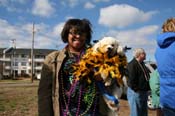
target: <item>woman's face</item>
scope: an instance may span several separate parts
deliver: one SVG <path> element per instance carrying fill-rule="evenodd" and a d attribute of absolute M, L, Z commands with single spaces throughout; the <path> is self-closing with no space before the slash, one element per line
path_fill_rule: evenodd
<path fill-rule="evenodd" d="M 71 29 L 69 30 L 68 39 L 68 44 L 70 51 L 76 51 L 76 52 L 81 50 L 85 45 L 86 39 L 86 33 L 77 32 L 75 29 Z"/>

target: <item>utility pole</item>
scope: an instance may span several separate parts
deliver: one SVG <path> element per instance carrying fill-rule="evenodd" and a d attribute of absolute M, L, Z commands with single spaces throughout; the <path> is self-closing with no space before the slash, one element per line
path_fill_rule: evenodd
<path fill-rule="evenodd" d="M 34 77 L 34 73 L 33 75 L 34 69 L 33 70 L 34 67 L 34 63 L 33 59 L 34 55 L 33 56 L 34 48 L 34 40 L 35 30 L 35 26 L 33 22 L 32 35 L 32 42 L 31 55 L 31 81 L 33 84 Z"/>
<path fill-rule="evenodd" d="M 15 72 L 16 63 L 15 59 L 16 49 L 16 39 L 12 39 L 11 42 L 12 40 L 13 51 L 13 55 L 12 62 L 13 66 L 12 64 L 13 68 L 12 66 L 13 72 L 12 70 L 13 74 L 13 79 L 17 78 L 15 77 L 16 73 L 15 74 L 16 70 Z"/>

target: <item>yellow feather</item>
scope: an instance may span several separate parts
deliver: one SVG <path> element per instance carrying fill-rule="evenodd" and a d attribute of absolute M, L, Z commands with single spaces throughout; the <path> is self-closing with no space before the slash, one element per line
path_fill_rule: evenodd
<path fill-rule="evenodd" d="M 102 53 L 92 54 L 93 49 L 88 49 L 86 53 L 82 58 L 79 63 L 73 65 L 73 69 L 76 71 L 73 74 L 77 79 L 78 80 L 82 79 L 86 77 L 91 73 L 89 72 L 93 72 L 95 71 L 94 76 L 98 75 L 102 73 L 107 77 L 117 78 L 117 80 L 121 85 L 122 81 L 121 76 L 119 69 L 118 70 L 119 66 L 126 67 L 127 63 L 127 61 L 126 56 L 120 57 L 117 55 L 116 55 L 111 58 L 109 58 L 107 54 L 100 54 Z M 86 78 L 88 83 L 91 83 L 91 79 L 90 78 Z M 95 70 L 94 69 L 95 67 Z"/>

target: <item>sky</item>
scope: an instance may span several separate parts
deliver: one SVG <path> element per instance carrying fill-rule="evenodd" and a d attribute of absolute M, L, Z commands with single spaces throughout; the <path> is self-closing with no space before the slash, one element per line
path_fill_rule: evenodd
<path fill-rule="evenodd" d="M 92 40 L 100 40 L 102 37 L 109 36 L 115 37 L 120 43 L 123 46 L 127 46 L 133 48 L 125 53 L 127 54 L 128 60 L 132 59 L 132 51 L 136 48 L 141 48 L 145 49 L 147 56 L 147 61 L 155 61 L 154 55 L 156 47 L 156 40 L 157 34 L 161 33 L 161 27 L 163 23 L 167 18 L 174 17 L 175 13 L 175 0 L 0 0 L 0 48 L 7 48 L 11 46 L 15 46 L 17 48 L 32 48 L 32 40 L 34 37 L 34 48 L 51 49 L 62 49 L 65 45 L 62 41 L 60 35 L 62 29 L 64 24 L 68 19 L 73 18 L 88 19 L 92 24 L 92 28 L 93 32 L 92 36 Z M 33 33 L 33 24 L 34 26 L 34 36 Z"/>

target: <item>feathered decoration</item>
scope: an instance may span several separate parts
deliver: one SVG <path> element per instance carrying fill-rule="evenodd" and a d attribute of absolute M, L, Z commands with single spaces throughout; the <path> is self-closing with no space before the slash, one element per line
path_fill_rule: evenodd
<path fill-rule="evenodd" d="M 86 79 L 88 83 L 91 83 L 91 78 L 93 78 L 89 75 L 93 73 L 95 77 L 96 76 L 102 73 L 103 73 L 104 76 L 108 78 L 116 78 L 119 84 L 123 84 L 122 80 L 121 76 L 122 78 L 121 70 L 119 69 L 126 68 L 127 63 L 127 59 L 125 55 L 121 56 L 117 55 L 117 54 L 112 57 L 108 57 L 108 54 L 104 54 L 99 52 L 100 53 L 93 53 L 93 49 L 91 48 L 89 48 L 86 53 L 82 58 L 79 63 L 73 65 L 74 70 L 75 70 L 73 74 L 77 80 Z"/>

